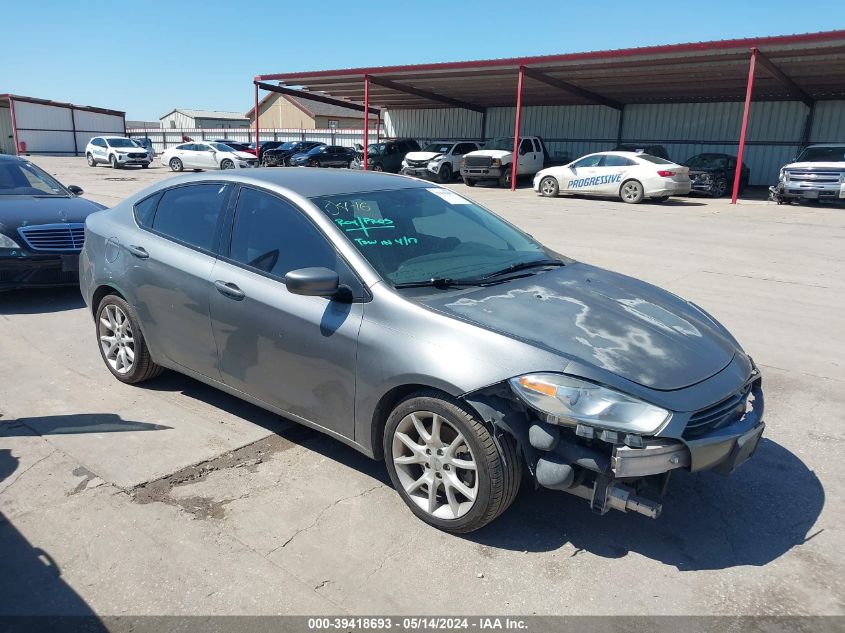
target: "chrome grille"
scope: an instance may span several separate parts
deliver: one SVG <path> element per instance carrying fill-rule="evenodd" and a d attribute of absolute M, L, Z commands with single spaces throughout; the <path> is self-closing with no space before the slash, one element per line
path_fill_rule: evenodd
<path fill-rule="evenodd" d="M 57 224 L 35 225 L 20 227 L 17 231 L 30 249 L 34 251 L 48 251 L 77 252 L 81 250 L 84 242 L 84 224 L 79 223 L 67 224 Z"/>
<path fill-rule="evenodd" d="M 801 181 L 810 184 L 838 184 L 844 172 L 836 170 L 808 169 L 786 169 L 787 181 Z"/>
<path fill-rule="evenodd" d="M 464 159 L 464 165 L 468 167 L 490 167 L 492 163 L 491 157 L 487 156 L 466 156 Z"/>
<path fill-rule="evenodd" d="M 748 398 L 752 388 L 752 384 L 748 383 L 740 390 L 715 404 L 695 412 L 690 418 L 684 431 L 683 436 L 688 439 L 740 420 L 747 411 Z"/>
<path fill-rule="evenodd" d="M 148 157 L 146 152 L 141 153 L 135 152 L 131 152 L 133 153 L 128 153 L 128 157 L 133 158 L 144 158 Z"/>

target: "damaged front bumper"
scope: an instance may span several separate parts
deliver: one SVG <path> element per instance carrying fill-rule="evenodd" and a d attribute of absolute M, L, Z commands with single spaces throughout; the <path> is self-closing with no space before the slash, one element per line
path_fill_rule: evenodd
<path fill-rule="evenodd" d="M 660 494 L 664 493 L 670 474 L 675 470 L 681 469 L 693 472 L 708 470 L 724 475 L 732 473 L 754 455 L 765 426 L 763 419 L 764 402 L 761 377 L 756 370 L 744 387 L 741 401 L 744 412 L 725 418 L 706 428 L 685 429 L 681 437 L 665 437 L 641 438 L 579 426 L 575 429 L 558 425 L 537 417 L 531 420 L 525 440 L 529 447 L 526 453 L 539 486 L 566 492 L 588 500 L 594 513 L 604 514 L 611 509 L 636 512 L 655 519 L 660 513 L 663 505 L 645 495 L 643 491 L 654 490 Z"/>

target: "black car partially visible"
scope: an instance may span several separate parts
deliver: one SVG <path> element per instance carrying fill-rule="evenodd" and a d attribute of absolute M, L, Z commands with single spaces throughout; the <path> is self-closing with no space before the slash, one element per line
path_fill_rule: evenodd
<path fill-rule="evenodd" d="M 106 207 L 95 202 L 78 197 L 83 191 L 76 186 L 65 187 L 46 172 L 27 160 L 13 156 L 0 155 L 0 291 L 35 286 L 72 285 L 78 283 L 78 260 L 84 242 L 85 220 L 89 215 Z"/>
<path fill-rule="evenodd" d="M 707 194 L 713 197 L 723 197 L 733 186 L 737 161 L 736 156 L 720 153 L 701 153 L 690 158 L 682 164 L 689 167 L 689 176 L 691 180 L 691 191 Z M 750 176 L 750 169 L 744 163 L 741 168 L 740 185 L 740 192 L 747 186 Z"/>
<path fill-rule="evenodd" d="M 297 154 L 304 153 L 315 147 L 327 145 L 325 143 L 313 141 L 289 141 L 276 148 L 266 150 L 263 154 L 261 165 L 266 167 L 279 166 L 289 166 L 291 157 Z"/>
<path fill-rule="evenodd" d="M 351 163 L 356 157 L 356 153 L 354 149 L 340 146 L 317 146 L 304 153 L 296 154 L 289 159 L 289 165 L 294 166 L 323 167 L 349 167 Z"/>

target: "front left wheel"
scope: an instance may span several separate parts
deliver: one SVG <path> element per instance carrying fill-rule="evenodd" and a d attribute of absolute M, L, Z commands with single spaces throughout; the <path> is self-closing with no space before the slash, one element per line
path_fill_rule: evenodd
<path fill-rule="evenodd" d="M 96 329 L 101 355 L 109 371 L 121 382 L 132 384 L 144 381 L 159 375 L 164 370 L 152 360 L 147 347 L 136 316 L 130 305 L 118 295 L 106 295 L 97 308 Z"/>
<path fill-rule="evenodd" d="M 539 188 L 541 195 L 548 197 L 556 197 L 559 192 L 559 184 L 556 178 L 552 176 L 546 176 L 540 181 Z"/>
<path fill-rule="evenodd" d="M 220 167 L 222 170 L 233 169 L 235 168 L 234 162 L 229 159 L 225 159 L 220 163 Z"/>
<path fill-rule="evenodd" d="M 384 433 L 384 453 L 391 481 L 403 500 L 417 517 L 436 528 L 453 533 L 466 533 L 479 529 L 499 516 L 509 507 L 517 495 L 521 481 L 521 465 L 513 439 L 506 434 L 494 439 L 490 431 L 476 415 L 462 404 L 436 392 L 420 392 L 401 402 L 389 416 Z"/>

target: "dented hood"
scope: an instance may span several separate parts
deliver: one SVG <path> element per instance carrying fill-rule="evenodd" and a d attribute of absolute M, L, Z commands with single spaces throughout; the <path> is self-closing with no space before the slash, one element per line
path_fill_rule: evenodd
<path fill-rule="evenodd" d="M 572 264 L 494 286 L 465 288 L 458 291 L 415 299 L 433 310 L 559 354 L 567 358 L 596 366 L 647 387 L 660 390 L 679 389 L 707 379 L 728 365 L 740 347 L 724 328 L 690 303 L 666 291 L 635 279 L 579 263 Z"/>

